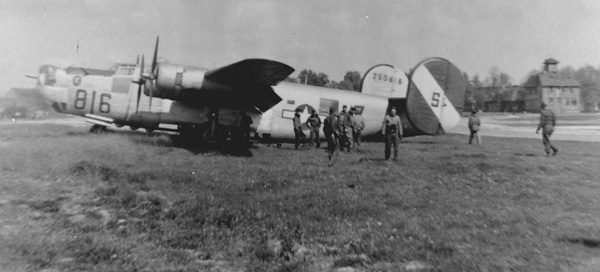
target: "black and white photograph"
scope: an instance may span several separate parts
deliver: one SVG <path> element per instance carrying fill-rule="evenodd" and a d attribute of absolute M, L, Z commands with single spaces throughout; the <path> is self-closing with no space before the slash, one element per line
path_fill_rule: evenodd
<path fill-rule="evenodd" d="M 4 0 L 0 2 L 0 216 L 0 272 L 123 271 L 308 272 L 543 271 L 600 272 L 600 2 L 591 0 L 530 0 L 526 1 L 428 0 L 168 0 Z"/>

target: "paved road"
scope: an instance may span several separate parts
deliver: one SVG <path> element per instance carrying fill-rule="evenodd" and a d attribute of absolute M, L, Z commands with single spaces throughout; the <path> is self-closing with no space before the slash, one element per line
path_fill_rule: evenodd
<path fill-rule="evenodd" d="M 536 135 L 535 131 L 537 127 L 537 120 L 531 118 L 531 115 L 519 115 L 515 116 L 509 115 L 501 115 L 499 116 L 480 116 L 482 124 L 480 132 L 482 136 L 509 137 L 526 138 L 532 138 L 541 139 L 541 133 Z M 570 124 L 567 126 L 561 126 L 561 116 L 557 117 L 559 124 L 551 138 L 554 140 L 581 141 L 590 142 L 600 142 L 600 125 L 591 125 L 579 126 Z M 469 134 L 467 117 L 462 117 L 458 126 L 448 133 Z M 600 115 L 596 114 L 589 117 L 594 120 L 596 119 L 600 120 Z M 531 122 L 523 122 L 523 119 L 532 119 Z M 514 126 L 516 120 L 522 126 Z M 530 124 L 530 126 L 524 125 L 522 124 Z"/>

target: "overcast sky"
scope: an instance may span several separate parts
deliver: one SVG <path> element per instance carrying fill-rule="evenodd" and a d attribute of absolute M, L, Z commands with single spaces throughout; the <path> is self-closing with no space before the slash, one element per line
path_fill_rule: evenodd
<path fill-rule="evenodd" d="M 531 70 L 540 67 L 545 58 L 558 59 L 560 67 L 569 65 L 575 68 L 590 64 L 596 67 L 600 66 L 600 1 L 592 0 L 564 1 L 553 0 L 517 1 L 442 0 L 386 1 L 347 0 L 325 1 L 321 0 L 285 1 L 281 0 L 247 1 L 150 1 L 95 0 L 77 1 L 57 0 L 45 1 L 1 0 L 0 5 L 0 79 L 3 83 L 0 93 L 12 87 L 33 87 L 36 82 L 23 76 L 37 74 L 38 67 L 44 64 L 73 65 L 96 68 L 107 68 L 116 62 L 135 62 L 136 54 L 145 54 L 147 59 L 151 59 L 156 36 L 160 36 L 159 56 L 172 62 L 211 68 L 225 65 L 247 58 L 266 58 L 284 62 L 299 71 L 307 68 L 328 74 L 330 80 L 341 81 L 347 71 L 363 72 L 377 64 L 391 64 L 406 71 L 427 57 L 444 57 L 472 76 L 478 72 L 483 79 L 493 65 L 510 75 L 517 84 Z"/>

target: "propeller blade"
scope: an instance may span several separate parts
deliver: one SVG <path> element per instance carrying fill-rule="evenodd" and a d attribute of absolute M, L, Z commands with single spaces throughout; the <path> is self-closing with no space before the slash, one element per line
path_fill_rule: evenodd
<path fill-rule="evenodd" d="M 139 53 L 137 56 L 136 65 L 139 64 L 140 58 Z"/>
<path fill-rule="evenodd" d="M 140 76 L 137 95 L 136 110 L 136 116 L 138 113 L 139 109 L 139 105 L 141 96 L 142 86 L 144 83 L 142 75 L 143 75 L 144 63 L 144 55 L 142 55 L 140 70 Z"/>
<path fill-rule="evenodd" d="M 152 102 L 153 92 L 152 94 L 152 89 L 150 89 L 149 96 L 149 111 L 151 111 Z"/>
<path fill-rule="evenodd" d="M 142 86 L 141 83 L 138 87 L 137 98 L 136 106 L 136 110 L 135 112 L 137 116 L 138 113 L 140 100 L 141 94 Z"/>
<path fill-rule="evenodd" d="M 157 56 L 159 41 L 159 36 L 157 36 L 155 48 L 154 54 L 153 58 L 152 67 L 151 73 L 155 74 L 155 70 L 157 66 Z"/>
<path fill-rule="evenodd" d="M 141 65 L 140 69 L 140 73 L 139 75 L 141 81 L 143 78 L 144 62 L 144 55 L 142 55 Z"/>

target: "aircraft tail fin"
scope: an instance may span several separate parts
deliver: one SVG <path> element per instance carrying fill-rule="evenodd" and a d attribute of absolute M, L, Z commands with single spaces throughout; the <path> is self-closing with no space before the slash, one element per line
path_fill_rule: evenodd
<path fill-rule="evenodd" d="M 392 100 L 398 100 L 403 112 L 410 123 L 419 133 L 431 135 L 445 132 L 453 128 L 458 124 L 463 107 L 467 82 L 462 73 L 454 64 L 442 58 L 429 58 L 422 61 L 415 66 L 408 77 L 401 71 L 391 65 L 383 64 L 377 65 L 368 70 L 361 81 L 361 92 L 386 97 Z"/>
<path fill-rule="evenodd" d="M 406 98 L 407 89 L 409 83 L 406 74 L 399 69 L 387 64 L 379 64 L 369 69 L 362 78 L 361 85 L 361 93 L 376 95 L 391 98 Z"/>
<path fill-rule="evenodd" d="M 447 60 L 440 58 L 428 58 L 418 64 L 411 72 L 409 85 L 406 98 L 406 114 L 413 127 L 425 134 L 433 134 L 444 133 L 453 128 L 459 123 L 461 113 L 463 108 L 467 82 L 462 73 L 456 66 Z"/>

